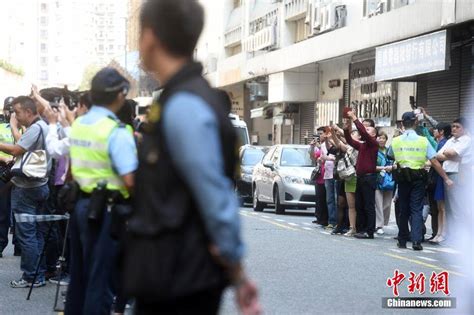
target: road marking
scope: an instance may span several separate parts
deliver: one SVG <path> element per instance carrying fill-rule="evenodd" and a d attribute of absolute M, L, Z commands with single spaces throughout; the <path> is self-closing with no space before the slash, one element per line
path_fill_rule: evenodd
<path fill-rule="evenodd" d="M 384 236 L 383 239 L 391 240 L 393 238 L 389 236 Z"/>
<path fill-rule="evenodd" d="M 276 222 L 269 220 L 265 219 L 261 219 L 261 217 L 259 220 L 275 225 L 283 228 L 295 231 L 297 231 L 297 229 L 290 227 L 286 225 L 280 224 Z"/>
<path fill-rule="evenodd" d="M 391 251 L 398 253 L 404 253 L 404 251 L 396 249 L 388 249 Z"/>
<path fill-rule="evenodd" d="M 355 238 L 348 236 L 344 236 L 345 240 L 351 241 L 355 241 Z"/>
<path fill-rule="evenodd" d="M 461 254 L 460 252 L 451 248 L 445 247 L 436 248 L 434 247 L 424 247 L 431 250 L 434 250 L 440 252 L 452 254 Z"/>
<path fill-rule="evenodd" d="M 310 226 L 314 225 L 311 223 L 305 222 L 301 223 L 304 225 Z"/>
<path fill-rule="evenodd" d="M 285 220 L 279 219 L 275 219 L 275 221 L 282 222 L 287 222 Z"/>
<path fill-rule="evenodd" d="M 436 253 L 434 251 L 428 250 L 424 248 L 423 247 L 423 252 L 426 253 Z"/>
<path fill-rule="evenodd" d="M 416 256 L 417 258 L 422 259 L 428 261 L 435 262 L 438 260 L 430 258 L 421 256 Z"/>
<path fill-rule="evenodd" d="M 264 215 L 262 215 L 262 217 L 267 219 L 271 219 L 271 217 Z"/>
<path fill-rule="evenodd" d="M 302 227 L 302 229 L 311 231 L 314 230 L 308 227 Z"/>
<path fill-rule="evenodd" d="M 451 274 L 457 275 L 463 277 L 467 277 L 464 274 L 448 270 L 445 269 L 447 268 L 444 268 L 431 264 L 426 263 L 419 260 L 412 259 L 389 253 L 384 253 L 384 254 L 393 258 L 397 258 L 398 259 L 403 260 L 417 264 L 427 267 L 432 268 L 436 270 L 447 271 Z"/>
<path fill-rule="evenodd" d="M 328 235 L 330 235 L 330 232 L 322 231 L 320 231 L 320 233 Z"/>
<path fill-rule="evenodd" d="M 289 222 L 288 224 L 292 226 L 294 226 L 299 227 L 299 225 L 295 223 Z"/>

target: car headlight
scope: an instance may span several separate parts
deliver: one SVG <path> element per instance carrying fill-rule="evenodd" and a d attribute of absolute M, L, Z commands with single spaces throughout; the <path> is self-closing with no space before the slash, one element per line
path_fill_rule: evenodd
<path fill-rule="evenodd" d="M 285 182 L 289 183 L 304 184 L 304 180 L 300 177 L 292 176 L 285 176 L 284 178 Z"/>
<path fill-rule="evenodd" d="M 242 174 L 242 176 L 241 177 L 243 181 L 248 182 L 252 182 L 252 175 L 250 174 Z"/>

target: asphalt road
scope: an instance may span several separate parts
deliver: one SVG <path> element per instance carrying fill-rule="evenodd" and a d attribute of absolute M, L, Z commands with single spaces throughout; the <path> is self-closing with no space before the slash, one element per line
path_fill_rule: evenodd
<path fill-rule="evenodd" d="M 381 308 L 382 297 L 392 297 L 392 289 L 386 286 L 387 278 L 392 277 L 396 268 L 408 276 L 409 271 L 425 273 L 427 292 L 424 297 L 443 297 L 442 292 L 432 296 L 429 292 L 429 278 L 432 272 L 450 271 L 450 279 L 462 277 L 460 267 L 449 263 L 460 253 L 449 247 L 439 247 L 426 244 L 423 252 L 415 252 L 411 249 L 399 250 L 393 237 L 398 233 L 393 221 L 386 229 L 386 234 L 373 240 L 359 240 L 342 236 L 332 236 L 329 232 L 312 224 L 313 217 L 310 211 L 288 211 L 286 215 L 276 215 L 272 209 L 268 209 L 261 213 L 253 212 L 251 208 L 241 208 L 240 211 L 247 250 L 245 263 L 247 271 L 260 287 L 261 301 L 266 314 L 407 314 L 422 313 L 433 314 L 436 310 L 389 310 Z M 55 286 L 51 284 L 34 290 L 31 301 L 25 301 L 27 289 L 10 289 L 9 281 L 20 277 L 19 266 L 19 257 L 12 257 L 12 248 L 8 247 L 0 261 L 0 314 L 53 314 L 52 308 L 54 300 Z M 229 289 L 224 298 L 220 314 L 237 314 L 233 299 L 233 291 Z M 406 279 L 400 287 L 400 296 L 417 296 L 408 294 Z M 456 289 L 451 287 L 451 297 L 456 297 Z M 452 312 L 440 311 L 441 314 L 457 314 L 456 310 Z"/>

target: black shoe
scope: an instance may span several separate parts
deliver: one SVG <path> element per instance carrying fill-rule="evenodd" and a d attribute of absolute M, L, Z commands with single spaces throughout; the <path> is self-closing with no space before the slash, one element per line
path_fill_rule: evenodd
<path fill-rule="evenodd" d="M 433 237 L 432 235 L 429 239 L 425 240 L 429 242 L 431 241 L 435 238 L 435 234 Z"/>
<path fill-rule="evenodd" d="M 14 256 L 21 256 L 21 248 L 20 250 L 19 246 L 14 246 Z"/>
<path fill-rule="evenodd" d="M 332 230 L 331 235 L 344 234 L 344 230 L 341 228 L 342 229 L 338 228 L 336 228 Z"/>
<path fill-rule="evenodd" d="M 354 235 L 355 238 L 362 239 L 374 239 L 374 235 L 372 233 L 371 235 L 366 232 L 359 232 Z"/>
<path fill-rule="evenodd" d="M 421 242 L 414 242 L 412 246 L 413 250 L 418 251 L 423 250 L 423 248 L 421 244 Z"/>
<path fill-rule="evenodd" d="M 406 243 L 403 243 L 399 241 L 397 243 L 397 247 L 402 249 L 406 249 L 407 248 Z"/>

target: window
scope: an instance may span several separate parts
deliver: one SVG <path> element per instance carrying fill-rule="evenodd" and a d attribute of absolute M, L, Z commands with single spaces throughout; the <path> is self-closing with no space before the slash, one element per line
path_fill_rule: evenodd
<path fill-rule="evenodd" d="M 273 149 L 272 147 L 264 157 L 262 161 L 262 163 L 265 163 L 270 162 L 272 156 L 275 150 L 275 147 L 273 147 Z"/>
<path fill-rule="evenodd" d="M 48 80 L 48 72 L 46 70 L 42 70 L 40 73 L 40 80 Z"/>
<path fill-rule="evenodd" d="M 236 8 L 240 7 L 241 5 L 241 0 L 233 0 L 233 7 Z"/>
<path fill-rule="evenodd" d="M 104 49 L 104 47 L 101 43 L 98 47 L 99 52 L 100 51 L 103 51 Z"/>
<path fill-rule="evenodd" d="M 41 66 L 47 66 L 48 62 L 47 64 L 47 58 L 45 57 L 41 57 L 40 60 Z"/>
<path fill-rule="evenodd" d="M 109 50 L 113 50 L 114 49 L 114 45 L 112 44 L 109 45 Z"/>
<path fill-rule="evenodd" d="M 282 153 L 281 160 L 281 167 L 312 167 L 312 162 L 308 153 L 309 148 L 285 148 Z"/>
<path fill-rule="evenodd" d="M 264 156 L 264 152 L 263 149 L 253 149 L 247 148 L 249 149 L 245 149 L 244 153 L 243 153 L 241 165 L 246 166 L 253 166 L 255 165 L 261 161 L 263 156 Z"/>
<path fill-rule="evenodd" d="M 41 39 L 45 39 L 43 40 L 47 39 L 48 35 L 48 34 L 47 30 L 44 30 L 44 29 L 40 31 L 40 35 Z"/>
<path fill-rule="evenodd" d="M 42 53 L 46 53 L 47 51 L 47 47 L 46 43 L 41 43 L 40 48 L 40 49 Z"/>
<path fill-rule="evenodd" d="M 45 3 L 41 3 L 41 12 L 44 13 L 47 11 L 47 4 Z"/>
<path fill-rule="evenodd" d="M 40 25 L 43 26 L 47 26 L 48 23 L 47 18 L 46 16 L 41 16 L 40 19 Z"/>
<path fill-rule="evenodd" d="M 305 19 L 299 19 L 301 20 L 296 21 L 296 25 L 295 30 L 296 31 L 295 38 L 295 42 L 299 42 L 304 40 L 308 38 L 308 28 L 305 22 Z"/>
<path fill-rule="evenodd" d="M 364 17 L 371 17 L 385 13 L 395 9 L 401 8 L 401 7 L 415 3 L 415 0 L 364 0 L 363 9 Z"/>

